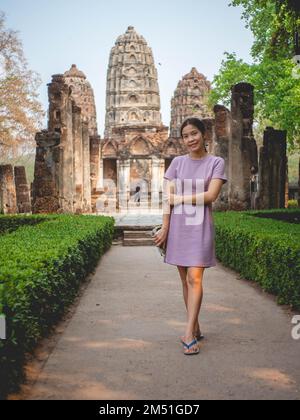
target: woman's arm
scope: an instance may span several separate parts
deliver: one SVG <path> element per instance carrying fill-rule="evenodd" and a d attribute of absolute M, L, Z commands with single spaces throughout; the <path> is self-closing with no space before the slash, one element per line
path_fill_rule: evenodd
<path fill-rule="evenodd" d="M 171 215 L 172 205 L 170 201 L 171 196 L 175 193 L 175 190 L 174 183 L 169 181 L 170 180 L 165 180 L 164 184 L 163 193 L 163 219 L 162 228 L 158 234 L 156 235 L 154 239 L 156 246 L 162 246 L 165 242 L 167 238 L 169 230 L 170 222 Z"/>
<path fill-rule="evenodd" d="M 191 195 L 178 195 L 171 192 L 170 200 L 170 204 L 175 206 L 183 204 L 201 205 L 205 205 L 210 204 L 216 201 L 221 191 L 223 184 L 223 180 L 215 178 L 211 180 L 208 191 L 203 193 L 199 193 Z"/>
<path fill-rule="evenodd" d="M 175 186 L 174 181 L 165 180 L 164 182 L 163 193 L 163 227 L 168 229 L 169 227 L 170 219 L 172 208 L 175 205 L 171 203 L 171 199 L 175 194 Z"/>

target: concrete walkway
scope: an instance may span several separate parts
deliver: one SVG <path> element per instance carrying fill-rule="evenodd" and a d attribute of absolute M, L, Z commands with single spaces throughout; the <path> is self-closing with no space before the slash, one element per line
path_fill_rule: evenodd
<path fill-rule="evenodd" d="M 81 298 L 74 315 L 58 340 L 35 384 L 27 395 L 27 399 L 91 399 L 98 400 L 109 399 L 132 400 L 149 399 L 193 400 L 208 399 L 300 399 L 300 341 L 294 341 L 291 336 L 292 325 L 291 321 L 292 315 L 287 310 L 276 305 L 275 300 L 250 283 L 240 279 L 236 273 L 220 265 L 206 270 L 204 276 L 205 295 L 201 317 L 202 328 L 207 338 L 202 344 L 200 354 L 195 356 L 184 356 L 177 337 L 184 332 L 186 317 L 179 275 L 176 268 L 163 263 L 155 247 L 122 248 L 118 246 L 111 248 L 101 261 L 96 272 Z"/>

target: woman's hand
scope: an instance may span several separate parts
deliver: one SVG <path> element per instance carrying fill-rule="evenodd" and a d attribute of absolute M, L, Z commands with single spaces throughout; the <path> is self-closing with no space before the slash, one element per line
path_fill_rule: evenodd
<path fill-rule="evenodd" d="M 170 197 L 170 205 L 172 206 L 176 206 L 182 204 L 183 197 L 181 195 L 173 194 L 171 192 Z"/>
<path fill-rule="evenodd" d="M 168 233 L 168 229 L 164 227 L 162 227 L 158 233 L 154 236 L 154 241 L 157 247 L 161 247 L 163 246 L 167 239 Z"/>

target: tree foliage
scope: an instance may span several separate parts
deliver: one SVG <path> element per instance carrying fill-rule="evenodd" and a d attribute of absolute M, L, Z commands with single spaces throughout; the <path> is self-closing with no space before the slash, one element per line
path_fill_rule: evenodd
<path fill-rule="evenodd" d="M 289 0 L 280 1 L 276 0 L 234 0 L 230 5 L 243 7 L 243 18 L 246 22 L 246 26 L 250 28 L 254 35 L 254 42 L 251 52 L 253 59 L 253 63 L 249 64 L 238 58 L 236 54 L 225 52 L 225 57 L 222 62 L 220 70 L 213 80 L 213 90 L 210 97 L 210 103 L 222 103 L 228 106 L 230 102 L 231 87 L 240 82 L 247 82 L 253 84 L 255 88 L 255 119 L 258 132 L 263 132 L 266 125 L 272 125 L 275 129 L 287 130 L 289 151 L 297 150 L 300 146 L 300 75 L 292 61 L 294 50 L 294 33 L 300 21 Z"/>
<path fill-rule="evenodd" d="M 299 0 L 233 0 L 230 6 L 243 6 L 243 12 L 242 17 L 246 22 L 246 27 L 252 31 L 255 39 L 251 53 L 255 61 L 259 61 L 267 55 L 274 58 L 279 57 L 290 58 L 294 52 L 294 34 L 300 22 L 299 15 L 296 11 L 299 7 Z"/>
<path fill-rule="evenodd" d="M 41 122 L 44 115 L 42 107 L 37 98 L 38 97 L 37 90 L 41 82 L 39 76 L 28 68 L 28 64 L 24 56 L 22 44 L 18 36 L 18 32 L 6 28 L 5 23 L 5 14 L 0 11 L 0 163 L 5 163 L 9 159 L 14 158 L 33 149 L 34 143 L 34 135 L 41 127 Z"/>

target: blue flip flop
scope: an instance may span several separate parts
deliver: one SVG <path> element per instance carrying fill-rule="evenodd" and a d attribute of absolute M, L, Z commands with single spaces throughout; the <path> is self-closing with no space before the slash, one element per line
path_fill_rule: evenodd
<path fill-rule="evenodd" d="M 192 342 L 188 344 L 182 341 L 182 343 L 187 350 L 188 350 L 194 346 L 197 346 L 198 343 L 196 337 Z M 201 349 L 197 348 L 198 349 L 192 352 L 187 352 L 187 354 L 184 350 L 184 354 L 187 355 L 194 355 L 199 354 L 200 350 Z"/>

